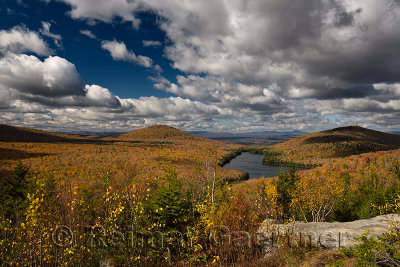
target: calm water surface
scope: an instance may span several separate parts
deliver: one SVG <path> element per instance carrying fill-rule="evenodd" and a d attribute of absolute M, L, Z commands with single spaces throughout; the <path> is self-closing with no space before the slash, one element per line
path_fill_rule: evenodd
<path fill-rule="evenodd" d="M 279 174 L 281 169 L 283 170 L 287 170 L 290 168 L 288 167 L 277 166 L 263 165 L 262 162 L 264 156 L 262 155 L 251 154 L 247 152 L 244 152 L 233 159 L 227 164 L 222 167 L 229 169 L 237 170 L 249 173 L 249 179 L 264 177 L 274 177 Z"/>

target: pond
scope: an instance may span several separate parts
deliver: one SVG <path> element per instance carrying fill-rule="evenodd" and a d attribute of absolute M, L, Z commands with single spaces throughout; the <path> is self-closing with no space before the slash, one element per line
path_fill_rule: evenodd
<path fill-rule="evenodd" d="M 264 157 L 263 155 L 251 154 L 247 152 L 244 152 L 231 160 L 231 161 L 223 166 L 224 168 L 228 169 L 237 170 L 249 173 L 249 179 L 264 177 L 273 177 L 278 176 L 281 170 L 288 170 L 290 167 L 265 165 L 261 164 Z"/>

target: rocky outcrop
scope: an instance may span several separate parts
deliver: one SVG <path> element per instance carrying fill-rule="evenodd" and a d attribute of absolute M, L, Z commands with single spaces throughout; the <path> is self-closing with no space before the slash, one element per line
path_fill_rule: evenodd
<path fill-rule="evenodd" d="M 371 236 L 375 237 L 391 230 L 395 226 L 400 224 L 400 216 L 396 214 L 390 214 L 388 215 L 383 215 L 368 219 L 352 221 L 353 222 L 313 222 L 309 223 L 297 222 L 286 224 L 277 224 L 270 220 L 265 220 L 260 227 L 257 232 L 258 241 L 265 253 L 267 253 L 277 247 L 279 244 L 286 243 L 292 246 L 318 246 L 330 249 L 337 249 L 343 247 L 349 248 L 353 247 L 356 243 L 355 237 L 359 236 L 367 232 Z"/>

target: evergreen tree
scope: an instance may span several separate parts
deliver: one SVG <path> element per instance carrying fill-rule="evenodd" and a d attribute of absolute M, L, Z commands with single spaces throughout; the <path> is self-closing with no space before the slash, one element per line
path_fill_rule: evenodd
<path fill-rule="evenodd" d="M 166 229 L 172 229 L 180 231 L 184 229 L 185 226 L 189 225 L 192 220 L 192 204 L 190 200 L 190 194 L 183 192 L 182 183 L 178 180 L 177 175 L 174 170 L 168 169 L 166 175 L 162 178 L 165 180 L 166 184 L 160 188 L 155 198 L 153 205 L 153 209 L 155 213 L 156 220 Z"/>
<path fill-rule="evenodd" d="M 27 178 L 29 171 L 29 167 L 23 164 L 22 161 L 19 161 L 14 168 L 14 176 L 10 179 L 5 180 L 5 184 L 2 191 L 1 204 L 3 211 L 3 216 L 11 218 L 15 221 L 19 221 L 27 206 L 27 195 L 29 190 L 28 185 Z"/>

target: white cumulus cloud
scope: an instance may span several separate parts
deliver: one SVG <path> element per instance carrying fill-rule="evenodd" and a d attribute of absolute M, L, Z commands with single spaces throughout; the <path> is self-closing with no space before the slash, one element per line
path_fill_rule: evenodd
<path fill-rule="evenodd" d="M 112 0 L 114 1 L 106 0 L 58 0 L 56 1 L 64 2 L 70 5 L 73 9 L 68 13 L 72 18 L 85 20 L 92 24 L 99 21 L 108 23 L 112 22 L 117 17 L 121 18 L 124 21 L 131 22 L 133 26 L 137 28 L 140 23 L 140 19 L 136 18 L 135 14 L 139 7 L 139 3 L 137 1 L 125 0 Z"/>
<path fill-rule="evenodd" d="M 16 26 L 8 30 L 0 30 L 0 52 L 9 52 L 18 53 L 29 52 L 33 52 L 39 55 L 44 56 L 51 54 L 51 51 L 47 45 L 40 37 L 36 32 L 33 32 L 23 27 Z"/>

